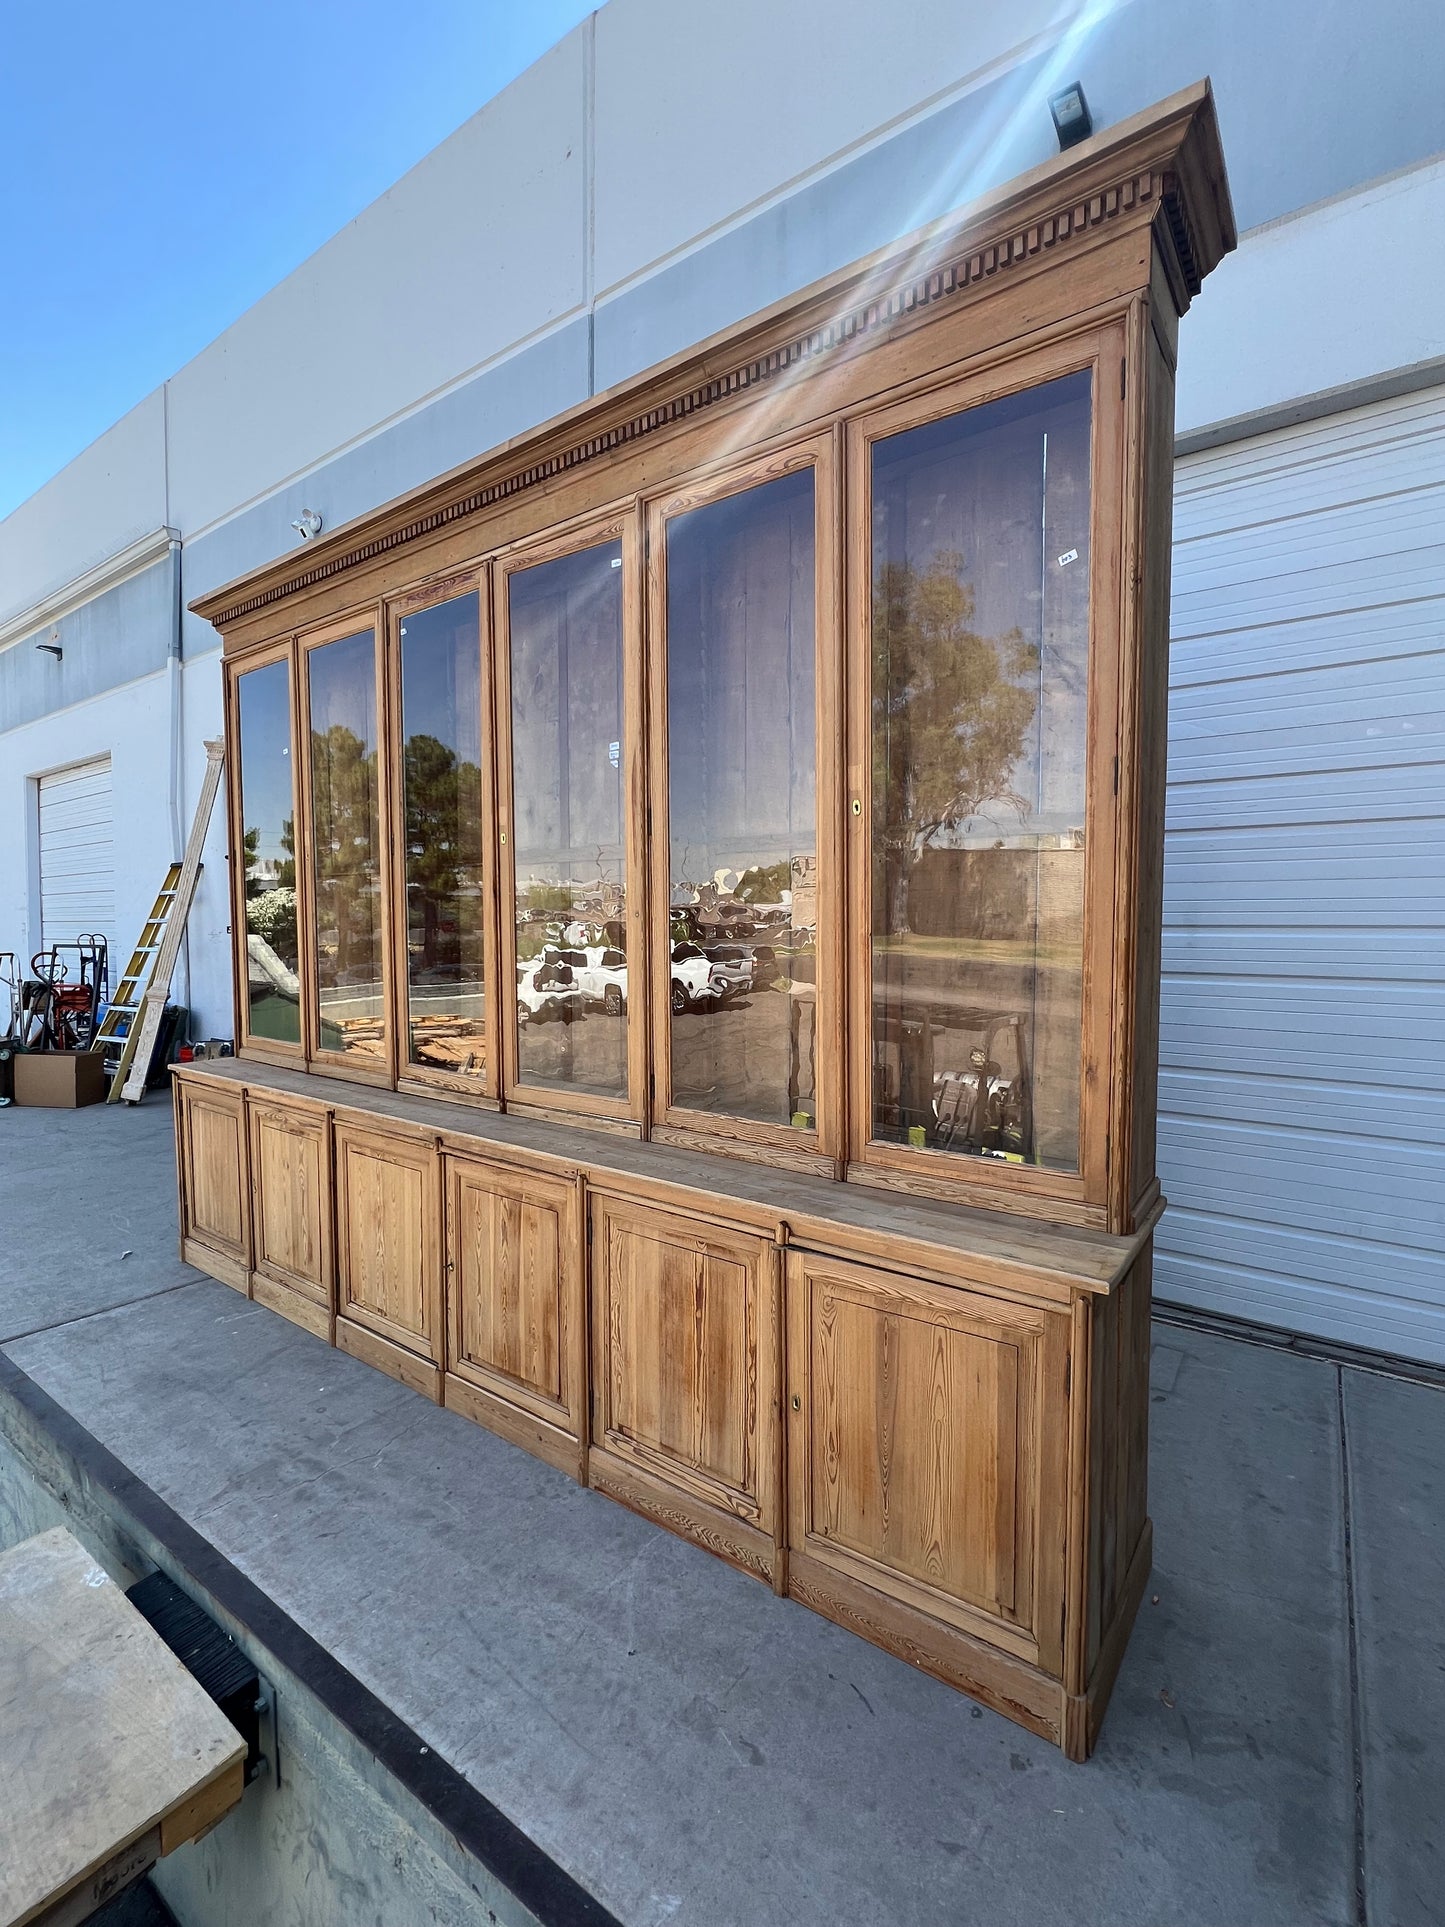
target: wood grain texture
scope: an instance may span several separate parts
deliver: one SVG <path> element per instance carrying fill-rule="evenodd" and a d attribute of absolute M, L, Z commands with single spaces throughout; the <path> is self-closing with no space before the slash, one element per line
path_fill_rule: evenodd
<path fill-rule="evenodd" d="M 451 1156 L 446 1158 L 446 1282 L 449 1373 L 496 1400 L 513 1405 L 580 1441 L 585 1418 L 585 1335 L 580 1208 L 575 1180 L 522 1173 Z M 472 1417 L 481 1415 L 477 1403 L 464 1401 Z"/>
<path fill-rule="evenodd" d="M 1052 1628 L 1061 1616 L 1060 1557 L 1040 1559 L 1039 1539 L 1058 1533 L 1063 1441 L 1059 1413 L 1042 1411 L 1046 1353 L 1063 1341 L 1058 1320 L 1036 1311 L 898 1281 L 859 1267 L 844 1267 L 794 1249 L 788 1252 L 789 1547 L 963 1630 L 985 1633 L 1031 1661 L 1040 1657 L 1039 1625 Z"/>
<path fill-rule="evenodd" d="M 241 1091 L 184 1084 L 180 1086 L 179 1115 L 182 1186 L 182 1236 L 186 1240 L 209 1247 L 245 1270 L 250 1268 L 250 1226 L 247 1193 L 247 1157 Z"/>
<path fill-rule="evenodd" d="M 104 1867 L 121 1877 L 116 1857 L 137 1846 L 137 1872 L 203 1830 L 241 1799 L 246 1749 L 240 1735 L 87 1551 L 62 1527 L 27 1540 L 0 1556 L 0 1830 L 0 1918 L 17 1927 L 46 1915 Z"/>
<path fill-rule="evenodd" d="M 253 1270 L 256 1275 L 311 1299 L 328 1314 L 334 1309 L 335 1286 L 333 1252 L 329 1119 L 324 1111 L 250 1102 L 247 1107 L 252 1195 Z"/>
<path fill-rule="evenodd" d="M 441 1292 L 440 1170 L 435 1145 L 337 1120 L 335 1127 L 338 1313 L 439 1365 L 442 1345 Z"/>
<path fill-rule="evenodd" d="M 766 1248 L 757 1240 L 724 1233 L 669 1215 L 599 1198 L 592 1208 L 593 1446 L 668 1481 L 690 1496 L 770 1532 L 775 1514 L 772 1477 L 777 1441 L 771 1419 L 774 1397 L 771 1341 L 764 1343 L 764 1320 L 772 1313 L 765 1287 Z"/>

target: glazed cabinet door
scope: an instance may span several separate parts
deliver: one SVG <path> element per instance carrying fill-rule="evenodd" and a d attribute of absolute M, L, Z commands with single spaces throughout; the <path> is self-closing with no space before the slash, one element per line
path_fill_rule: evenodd
<path fill-rule="evenodd" d="M 447 1345 L 445 1403 L 580 1477 L 585 1427 L 584 1283 L 579 1192 L 576 1179 L 519 1171 L 452 1155 L 445 1158 Z"/>
<path fill-rule="evenodd" d="M 903 1647 L 921 1624 L 975 1636 L 1055 1675 L 1061 1660 L 1069 1320 L 1060 1313 L 795 1252 L 788 1256 L 789 1590 L 843 1619 L 864 1618 L 898 1637 L 879 1642 Z"/>
<path fill-rule="evenodd" d="M 253 1245 L 252 1296 L 329 1340 L 334 1306 L 334 1281 L 328 1113 L 308 1106 L 281 1105 L 250 1099 L 247 1106 L 252 1196 Z"/>
<path fill-rule="evenodd" d="M 178 1162 L 181 1182 L 182 1256 L 190 1263 L 246 1293 L 250 1266 L 250 1227 L 242 1089 L 213 1086 L 200 1081 L 176 1079 L 176 1123 L 181 1152 Z"/>
<path fill-rule="evenodd" d="M 593 1423 L 589 1481 L 769 1581 L 777 1574 L 780 1309 L 775 1247 L 758 1238 L 633 1203 L 592 1197 Z"/>
<path fill-rule="evenodd" d="M 440 1162 L 433 1139 L 361 1125 L 338 1118 L 334 1125 L 337 1229 L 337 1344 L 435 1398 L 439 1396 L 442 1337 Z"/>

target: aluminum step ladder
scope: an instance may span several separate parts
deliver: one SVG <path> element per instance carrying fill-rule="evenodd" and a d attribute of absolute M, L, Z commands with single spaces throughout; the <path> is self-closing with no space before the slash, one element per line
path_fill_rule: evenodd
<path fill-rule="evenodd" d="M 221 779 L 225 743 L 220 739 L 206 742 L 207 765 L 188 841 L 181 862 L 171 864 L 130 960 L 90 1048 L 110 1054 L 119 1046 L 119 1059 L 106 1101 L 138 1103 L 143 1095 L 184 930 L 202 866 L 201 854 Z"/>

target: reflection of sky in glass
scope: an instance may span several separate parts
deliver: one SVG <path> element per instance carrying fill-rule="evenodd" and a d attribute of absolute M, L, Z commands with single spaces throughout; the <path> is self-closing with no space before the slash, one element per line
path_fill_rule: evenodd
<path fill-rule="evenodd" d="M 402 717 L 403 740 L 428 735 L 452 750 L 460 763 L 480 766 L 480 656 L 478 642 L 478 596 L 473 593 L 407 616 L 401 625 Z"/>
<path fill-rule="evenodd" d="M 281 831 L 293 814 L 293 784 L 290 752 L 289 665 L 281 660 L 244 673 L 237 679 L 240 720 L 240 756 L 243 829 L 258 829 L 258 860 L 271 865 L 288 859 L 289 853 L 281 846 Z"/>
<path fill-rule="evenodd" d="M 513 573 L 508 591 L 511 652 L 515 835 L 519 882 L 533 865 L 537 875 L 621 879 L 622 793 L 619 746 L 622 733 L 622 546 L 614 541 Z"/>
<path fill-rule="evenodd" d="M 720 864 L 741 871 L 814 851 L 814 479 L 810 469 L 729 496 L 670 520 L 667 530 L 670 819 L 674 881 L 706 882 Z"/>
<path fill-rule="evenodd" d="M 957 576 L 975 598 L 971 630 L 1002 643 L 1014 631 L 1040 655 L 1029 681 L 1037 696 L 1036 718 L 1008 780 L 1012 795 L 985 804 L 970 825 L 939 829 L 931 839 L 936 847 L 995 841 L 999 835 L 1054 835 L 1082 828 L 1085 796 L 1084 737 L 1080 725 L 1086 700 L 1088 661 L 1090 373 L 1083 370 L 1029 390 L 922 425 L 872 444 L 874 584 L 885 565 L 906 566 L 920 579 L 943 554 L 961 557 Z"/>

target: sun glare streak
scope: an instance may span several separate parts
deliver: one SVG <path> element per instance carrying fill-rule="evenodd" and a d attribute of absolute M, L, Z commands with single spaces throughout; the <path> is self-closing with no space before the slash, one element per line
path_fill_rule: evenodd
<path fill-rule="evenodd" d="M 1085 0 L 1071 12 L 1064 29 L 1038 65 L 1010 73 L 1000 85 L 999 95 L 947 167 L 933 175 L 897 224 L 896 238 L 932 226 L 1039 161 L 1037 142 L 1040 128 L 1053 132 L 1047 100 L 1077 76 L 1076 63 L 1103 23 L 1129 0 Z M 847 287 L 836 312 L 818 325 L 823 328 L 888 293 L 902 274 L 910 279 L 925 276 L 946 254 L 956 229 L 950 224 L 941 232 L 923 236 L 909 253 L 891 255 L 861 282 Z M 749 406 L 717 453 L 722 462 L 785 424 L 793 387 L 813 371 L 813 360 L 806 355 L 768 382 L 765 390 L 750 397 Z"/>

